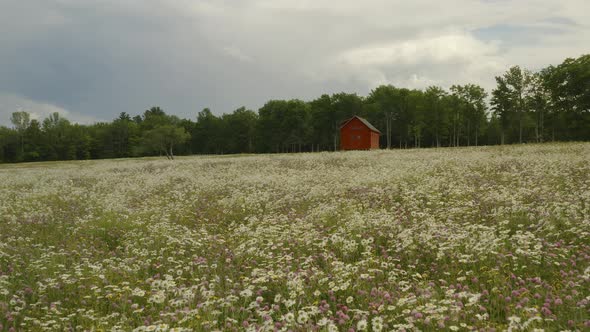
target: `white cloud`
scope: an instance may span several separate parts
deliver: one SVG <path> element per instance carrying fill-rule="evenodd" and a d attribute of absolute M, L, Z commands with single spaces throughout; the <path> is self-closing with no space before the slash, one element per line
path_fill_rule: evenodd
<path fill-rule="evenodd" d="M 380 84 L 388 83 L 419 88 L 434 84 L 447 87 L 453 84 L 477 83 L 489 89 L 494 88 L 494 77 L 501 74 L 512 65 L 537 68 L 561 62 L 565 57 L 578 55 L 584 52 L 590 39 L 589 29 L 580 20 L 579 13 L 590 9 L 590 4 L 577 0 L 567 4 L 547 0 L 489 1 L 456 0 L 451 2 L 371 0 L 364 1 L 308 0 L 250 0 L 235 5 L 223 2 L 224 14 L 216 15 L 213 21 L 204 16 L 199 27 L 215 38 L 209 41 L 213 44 L 219 43 L 239 45 L 239 51 L 253 56 L 252 61 L 264 66 L 281 80 L 287 77 L 298 81 L 310 80 L 323 90 L 314 94 L 337 90 L 339 86 L 355 87 L 362 93 Z M 496 30 L 500 31 L 505 26 L 523 30 L 521 44 L 505 38 L 501 35 L 493 36 Z M 475 32 L 479 29 L 488 29 L 493 37 L 484 41 Z M 545 33 L 546 29 L 556 29 L 554 34 Z"/>
<path fill-rule="evenodd" d="M 238 48 L 234 46 L 228 46 L 223 48 L 224 53 L 229 56 L 243 62 L 251 62 L 253 59 L 249 56 L 243 53 L 243 51 Z"/>
<path fill-rule="evenodd" d="M 51 114 L 56 112 L 65 118 L 72 122 L 82 124 L 91 124 L 99 121 L 97 118 L 84 115 L 67 110 L 58 106 L 47 103 L 35 101 L 18 95 L 6 93 L 0 93 L 0 125 L 11 126 L 10 119 L 12 113 L 18 111 L 23 111 L 27 112 L 31 115 L 31 119 L 36 119 L 41 121 Z"/>
<path fill-rule="evenodd" d="M 472 36 L 466 33 L 452 33 L 443 35 L 419 38 L 414 40 L 409 40 L 381 45 L 374 45 L 348 50 L 337 56 L 338 61 L 353 66 L 392 65 L 414 65 L 426 62 L 443 64 L 457 61 L 464 62 L 468 62 L 475 58 L 488 57 L 497 55 L 498 51 L 498 47 L 493 43 L 485 43 L 476 39 Z"/>
<path fill-rule="evenodd" d="M 425 33 L 415 39 L 400 40 L 375 44 L 370 44 L 345 50 L 331 56 L 326 57 L 325 61 L 308 68 L 307 72 L 309 77 L 315 80 L 334 81 L 359 81 L 369 90 L 381 84 L 392 84 L 403 87 L 414 88 L 424 88 L 431 85 L 440 85 L 444 87 L 448 87 L 453 84 L 478 83 L 488 88 L 492 86 L 495 75 L 503 71 L 507 65 L 500 53 L 498 42 L 485 42 L 477 39 L 471 33 L 451 30 L 445 33 Z"/>

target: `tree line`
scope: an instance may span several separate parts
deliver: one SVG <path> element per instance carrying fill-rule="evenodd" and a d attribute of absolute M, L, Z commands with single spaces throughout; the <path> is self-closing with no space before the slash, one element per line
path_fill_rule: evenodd
<path fill-rule="evenodd" d="M 162 155 L 172 160 L 175 155 L 206 154 L 304 152 L 337 150 L 339 145 L 339 128 L 342 122 L 355 114 L 364 117 L 382 132 L 379 145 L 384 148 L 452 147 L 554 141 L 579 141 L 590 140 L 590 54 L 577 58 L 569 58 L 559 65 L 552 65 L 535 72 L 515 66 L 496 78 L 496 86 L 489 95 L 482 87 L 474 84 L 454 85 L 448 90 L 435 86 L 424 89 L 410 89 L 384 85 L 377 87 L 366 97 L 351 93 L 325 94 L 311 101 L 294 100 L 270 100 L 256 112 L 242 107 L 228 114 L 216 116 L 208 108 L 198 112 L 195 121 L 168 114 L 159 107 L 153 107 L 134 117 L 125 112 L 111 122 L 86 125 L 72 123 L 56 112 L 41 121 L 30 118 L 30 114 L 24 111 L 14 112 L 11 117 L 12 127 L 0 126 L 0 162 L 96 159 Z"/>

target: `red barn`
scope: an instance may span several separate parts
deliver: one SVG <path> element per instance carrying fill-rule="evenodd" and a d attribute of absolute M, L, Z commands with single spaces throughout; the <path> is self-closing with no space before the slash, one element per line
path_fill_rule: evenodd
<path fill-rule="evenodd" d="M 340 128 L 340 150 L 360 150 L 379 149 L 379 143 L 380 131 L 370 124 L 367 120 L 357 116 L 355 116 L 345 121 Z"/>

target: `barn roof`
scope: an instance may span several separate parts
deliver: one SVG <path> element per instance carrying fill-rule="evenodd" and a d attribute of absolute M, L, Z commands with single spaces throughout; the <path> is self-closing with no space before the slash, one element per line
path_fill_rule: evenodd
<path fill-rule="evenodd" d="M 379 133 L 382 133 L 369 122 L 365 119 L 356 115 L 351 118 L 345 121 L 340 127 L 341 128 L 343 127 L 356 117 L 358 119 L 372 131 Z"/>

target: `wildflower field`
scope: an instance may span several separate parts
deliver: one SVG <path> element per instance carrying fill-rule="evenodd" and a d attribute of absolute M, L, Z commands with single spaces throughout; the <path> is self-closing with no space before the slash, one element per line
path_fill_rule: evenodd
<path fill-rule="evenodd" d="M 488 147 L 221 157 L 188 157 L 175 160 L 143 159 L 0 165 L 0 331 L 113 331 L 213 331 L 363 331 L 479 331 L 590 330 L 590 143 Z"/>

